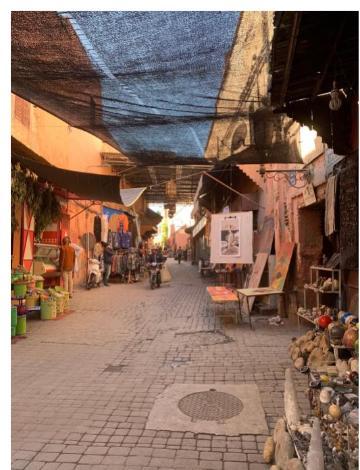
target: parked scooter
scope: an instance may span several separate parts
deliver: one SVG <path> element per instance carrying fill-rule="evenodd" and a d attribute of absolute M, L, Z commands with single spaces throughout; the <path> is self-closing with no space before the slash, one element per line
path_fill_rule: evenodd
<path fill-rule="evenodd" d="M 156 287 L 160 288 L 161 282 L 161 271 L 162 265 L 159 263 L 155 262 L 151 262 L 149 265 L 149 280 L 151 289 L 153 289 Z"/>
<path fill-rule="evenodd" d="M 90 258 L 89 260 L 88 258 L 88 273 L 86 287 L 88 289 L 90 289 L 94 287 L 100 287 L 100 284 L 102 280 L 103 275 L 103 271 L 101 268 L 101 262 L 98 260 L 94 258 Z"/>

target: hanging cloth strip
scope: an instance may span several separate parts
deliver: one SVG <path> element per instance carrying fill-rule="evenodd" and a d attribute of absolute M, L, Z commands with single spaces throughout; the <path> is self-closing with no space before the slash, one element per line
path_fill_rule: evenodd
<path fill-rule="evenodd" d="M 118 230 L 119 218 L 119 214 L 114 214 L 112 215 L 111 215 L 108 223 L 108 227 L 112 232 L 116 232 Z"/>
<path fill-rule="evenodd" d="M 101 241 L 103 242 L 107 242 L 108 240 L 108 216 L 104 214 L 103 214 L 101 218 Z"/>
<path fill-rule="evenodd" d="M 335 226 L 335 218 L 336 196 L 336 190 L 337 176 L 330 176 L 328 179 L 326 188 L 325 199 L 325 220 L 324 227 L 325 235 L 328 236 L 335 232 L 336 227 Z"/>
<path fill-rule="evenodd" d="M 96 242 L 100 242 L 101 240 L 101 217 L 97 215 L 96 215 L 94 219 L 94 227 L 93 232 L 95 236 Z"/>

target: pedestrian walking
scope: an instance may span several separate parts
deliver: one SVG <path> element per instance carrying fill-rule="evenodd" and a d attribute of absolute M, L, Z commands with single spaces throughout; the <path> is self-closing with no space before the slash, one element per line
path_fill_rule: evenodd
<path fill-rule="evenodd" d="M 69 293 L 70 299 L 73 295 L 73 281 L 75 265 L 75 249 L 70 245 L 71 241 L 70 242 L 70 237 L 67 236 L 63 238 L 62 245 L 60 253 L 60 269 L 63 280 L 64 288 Z"/>
<path fill-rule="evenodd" d="M 108 283 L 111 271 L 112 261 L 114 254 L 113 250 L 111 248 L 108 243 L 104 242 L 101 242 L 102 245 L 104 249 L 103 255 L 104 267 L 104 286 L 109 286 L 109 284 Z"/>

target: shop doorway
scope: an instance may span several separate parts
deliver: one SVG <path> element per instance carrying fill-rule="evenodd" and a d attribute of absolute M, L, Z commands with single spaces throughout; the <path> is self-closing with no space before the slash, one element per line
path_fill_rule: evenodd
<path fill-rule="evenodd" d="M 316 204 L 299 209 L 299 232 L 298 255 L 298 263 L 297 282 L 298 286 L 302 288 L 304 284 L 310 282 L 310 266 L 322 266 L 330 259 L 333 254 L 338 253 L 339 249 L 338 233 L 336 232 L 330 236 L 325 236 L 325 201 L 323 200 Z"/>

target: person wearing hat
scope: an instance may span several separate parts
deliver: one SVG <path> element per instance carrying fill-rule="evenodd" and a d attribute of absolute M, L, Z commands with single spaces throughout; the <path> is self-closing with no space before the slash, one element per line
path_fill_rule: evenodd
<path fill-rule="evenodd" d="M 110 275 L 111 271 L 112 261 L 114 254 L 113 250 L 111 248 L 108 243 L 104 242 L 101 242 L 102 245 L 104 249 L 103 253 L 104 267 L 104 276 L 103 283 L 104 281 L 104 286 L 109 286 L 108 282 Z"/>

